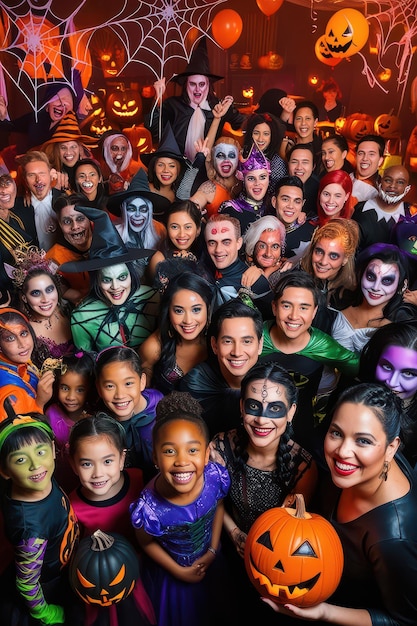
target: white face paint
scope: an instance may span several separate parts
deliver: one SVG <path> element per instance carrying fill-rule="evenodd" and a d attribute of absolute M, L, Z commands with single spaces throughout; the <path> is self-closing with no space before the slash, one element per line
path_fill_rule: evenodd
<path fill-rule="evenodd" d="M 234 175 L 238 165 L 238 150 L 236 146 L 224 143 L 219 143 L 213 148 L 214 160 L 214 167 L 218 175 L 225 178 Z"/>
<path fill-rule="evenodd" d="M 395 295 L 399 282 L 399 267 L 395 264 L 385 263 L 380 259 L 372 259 L 369 263 L 361 279 L 361 287 L 363 294 L 369 305 L 374 306 L 386 304 Z"/>
<path fill-rule="evenodd" d="M 197 105 L 201 105 L 207 98 L 209 89 L 209 80 L 206 76 L 202 75 L 190 75 L 187 80 L 187 86 L 186 88 L 187 94 L 191 102 Z"/>
<path fill-rule="evenodd" d="M 126 201 L 125 209 L 130 229 L 135 232 L 141 232 L 150 220 L 150 208 L 151 204 L 149 200 L 141 197 L 135 197 L 137 198 L 132 198 Z"/>
<path fill-rule="evenodd" d="M 105 296 L 112 305 L 121 305 L 126 301 L 130 294 L 131 288 L 131 276 L 128 267 L 124 264 L 118 264 L 113 266 L 107 267 L 100 270 L 100 286 Z"/>

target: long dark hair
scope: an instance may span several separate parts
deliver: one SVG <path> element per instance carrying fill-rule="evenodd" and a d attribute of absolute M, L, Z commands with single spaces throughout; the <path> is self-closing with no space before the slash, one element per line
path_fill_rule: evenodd
<path fill-rule="evenodd" d="M 393 297 L 386 303 L 383 309 L 383 317 L 393 322 L 396 321 L 396 314 L 403 300 L 403 293 L 408 286 L 409 276 L 409 269 L 408 260 L 404 252 L 394 244 L 375 243 L 363 250 L 358 256 L 356 261 L 357 283 L 357 287 L 352 305 L 357 306 L 363 301 L 364 297 L 361 288 L 361 281 L 364 273 L 371 260 L 378 259 L 382 261 L 386 264 L 395 264 L 399 270 L 399 281 L 397 290 Z"/>
<path fill-rule="evenodd" d="M 247 157 L 253 144 L 252 134 L 256 126 L 264 123 L 267 124 L 271 132 L 271 138 L 267 149 L 263 153 L 268 159 L 272 159 L 274 155 L 279 153 L 282 141 L 285 135 L 286 130 L 285 126 L 280 119 L 269 113 L 254 113 L 249 119 L 245 130 L 243 152 L 244 159 Z"/>
<path fill-rule="evenodd" d="M 246 397 L 251 383 L 256 380 L 270 381 L 277 385 L 281 385 L 285 390 L 285 400 L 289 408 L 298 401 L 298 391 L 293 379 L 286 369 L 277 363 L 273 362 L 259 363 L 253 366 L 244 377 L 241 382 L 241 396 L 242 402 Z M 291 423 L 287 422 L 286 431 L 281 435 L 280 440 L 276 453 L 276 469 L 279 473 L 279 477 L 286 489 L 290 492 L 293 486 L 294 475 L 290 465 L 291 456 L 288 444 L 293 437 L 293 431 Z M 248 458 L 247 447 L 249 440 L 249 436 L 242 424 L 238 430 L 236 452 L 238 459 L 237 471 L 243 471 L 243 467 Z"/>
<path fill-rule="evenodd" d="M 175 276 L 169 283 L 162 296 L 160 306 L 160 323 L 161 357 L 155 367 L 155 374 L 158 376 L 162 375 L 167 371 L 172 371 L 176 363 L 176 348 L 180 338 L 177 332 L 173 327 L 170 320 L 170 307 L 172 299 L 177 292 L 184 289 L 194 292 L 201 296 L 207 307 L 207 324 L 210 320 L 212 299 L 213 295 L 212 286 L 203 278 L 196 274 L 188 272 Z"/>
<path fill-rule="evenodd" d="M 365 383 L 376 383 L 376 368 L 383 352 L 389 346 L 397 346 L 406 348 L 417 352 L 417 317 L 415 319 L 387 324 L 377 329 L 363 349 L 360 357 L 359 372 L 359 379 Z M 401 439 L 403 443 L 403 451 L 408 460 L 414 465 L 417 459 L 417 395 L 416 393 L 408 404 L 403 403 L 401 419 Z"/>

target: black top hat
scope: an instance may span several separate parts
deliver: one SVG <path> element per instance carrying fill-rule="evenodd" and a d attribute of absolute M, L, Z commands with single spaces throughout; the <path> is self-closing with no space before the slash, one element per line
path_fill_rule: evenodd
<path fill-rule="evenodd" d="M 122 192 L 110 195 L 107 201 L 107 208 L 113 215 L 120 215 L 121 209 L 121 203 L 128 198 L 133 197 L 142 197 L 149 200 L 153 203 L 161 205 L 161 198 L 166 209 L 170 204 L 169 200 L 160 194 L 156 194 L 150 190 L 147 176 L 144 169 L 140 168 L 133 177 L 127 190 Z"/>
<path fill-rule="evenodd" d="M 220 80 L 225 77 L 212 74 L 210 71 L 207 47 L 207 43 L 206 36 L 200 39 L 198 44 L 194 49 L 191 55 L 190 60 L 184 72 L 178 74 L 171 79 L 182 86 L 185 82 L 187 77 L 193 75 L 200 75 L 207 76 L 212 81 Z"/>
<path fill-rule="evenodd" d="M 142 162 L 148 167 L 152 159 L 165 157 L 177 160 L 180 164 L 182 166 L 186 164 L 186 157 L 181 154 L 179 147 L 174 135 L 170 122 L 167 122 L 164 128 L 159 146 L 156 151 L 147 153 L 141 153 L 140 157 Z"/>
<path fill-rule="evenodd" d="M 92 271 L 148 257 L 155 251 L 147 249 L 128 248 L 124 243 L 112 222 L 108 214 L 102 210 L 90 207 L 84 207 L 76 205 L 76 210 L 83 214 L 90 220 L 94 222 L 92 240 L 88 259 L 76 261 L 70 261 L 59 266 L 60 271 L 68 273 L 88 271 Z"/>

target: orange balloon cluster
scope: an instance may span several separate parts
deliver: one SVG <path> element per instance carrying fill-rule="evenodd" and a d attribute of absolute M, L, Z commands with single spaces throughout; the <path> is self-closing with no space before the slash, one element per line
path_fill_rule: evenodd
<path fill-rule="evenodd" d="M 256 0 L 259 9 L 268 17 L 277 12 L 283 3 L 283 0 Z"/>
<path fill-rule="evenodd" d="M 367 20 L 361 12 L 355 9 L 348 8 L 342 9 L 333 14 L 326 25 L 325 34 L 318 39 L 315 45 L 315 53 L 317 58 L 323 63 L 333 67 L 339 63 L 342 59 L 349 57 L 360 51 L 368 39 L 369 33 L 369 25 Z"/>
<path fill-rule="evenodd" d="M 212 23 L 212 33 L 215 40 L 222 48 L 227 49 L 236 43 L 242 33 L 243 23 L 241 17 L 236 11 L 229 9 L 225 9 L 216 14 Z"/>

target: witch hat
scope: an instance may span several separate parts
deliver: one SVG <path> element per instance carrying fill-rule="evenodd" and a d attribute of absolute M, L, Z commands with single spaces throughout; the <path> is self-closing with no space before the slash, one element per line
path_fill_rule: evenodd
<path fill-rule="evenodd" d="M 97 139 L 87 135 L 82 134 L 74 111 L 69 111 L 60 121 L 57 125 L 51 138 L 43 144 L 42 149 L 43 150 L 49 145 L 55 143 L 62 143 L 70 141 L 76 141 L 90 147 L 97 147 Z"/>
<path fill-rule="evenodd" d="M 170 122 L 167 122 L 164 128 L 159 146 L 156 151 L 147 153 L 140 153 L 141 160 L 148 168 L 150 161 L 154 158 L 161 158 L 165 157 L 173 159 L 179 162 L 181 166 L 186 165 L 186 157 L 181 154 L 179 147 L 174 135 Z"/>
<path fill-rule="evenodd" d="M 191 55 L 190 60 L 184 72 L 178 74 L 171 79 L 178 84 L 183 85 L 185 82 L 187 77 L 193 75 L 201 75 L 206 76 L 213 82 L 220 80 L 225 77 L 212 74 L 210 71 L 209 61 L 207 47 L 207 40 L 205 36 L 200 39 L 198 44 L 194 49 Z"/>
<path fill-rule="evenodd" d="M 155 193 L 150 190 L 147 174 L 143 168 L 140 168 L 133 177 L 127 190 L 110 195 L 107 201 L 107 209 L 113 214 L 119 216 L 121 212 L 121 205 L 124 200 L 131 197 L 141 197 L 150 200 L 154 204 L 166 209 L 170 206 L 170 201 L 160 194 Z"/>
<path fill-rule="evenodd" d="M 105 211 L 91 207 L 84 207 L 76 205 L 76 210 L 85 215 L 94 225 L 91 245 L 88 259 L 67 262 L 59 266 L 59 270 L 66 273 L 71 273 L 87 271 L 92 271 L 144 258 L 151 256 L 154 251 L 148 249 L 128 248 L 124 243 L 112 222 L 109 216 Z"/>

